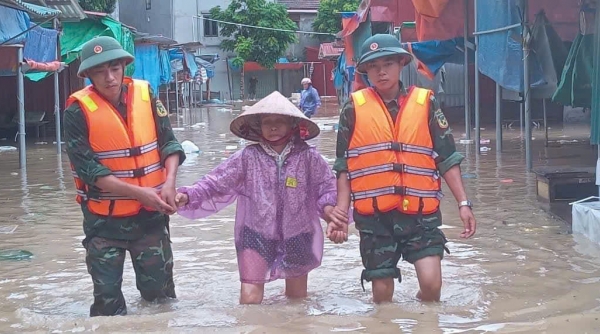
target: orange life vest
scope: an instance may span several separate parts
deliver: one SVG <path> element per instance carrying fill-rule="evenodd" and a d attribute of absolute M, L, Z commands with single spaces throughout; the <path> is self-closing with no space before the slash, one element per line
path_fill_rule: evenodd
<path fill-rule="evenodd" d="M 118 111 L 106 100 L 98 94 L 96 90 L 89 86 L 72 94 L 67 101 L 67 107 L 76 101 L 80 104 L 86 119 L 89 135 L 89 142 L 97 160 L 112 171 L 112 175 L 127 183 L 138 186 L 160 189 L 166 180 L 166 172 L 161 163 L 156 129 L 151 102 L 148 82 L 124 78 L 127 86 L 127 120 L 125 121 Z M 103 191 L 96 187 L 90 187 L 79 178 L 74 170 L 72 170 L 77 190 L 77 203 L 85 203 L 91 212 L 98 215 L 120 217 L 135 216 L 142 208 L 142 204 L 135 199 Z"/>
<path fill-rule="evenodd" d="M 350 180 L 354 208 L 358 213 L 368 215 L 378 212 L 387 212 L 395 209 L 408 214 L 428 214 L 438 211 L 441 196 L 441 182 L 435 161 L 437 155 L 434 150 L 429 128 L 430 90 L 413 87 L 405 98 L 399 110 L 395 124 L 379 96 L 371 87 L 352 93 L 356 117 L 355 127 L 350 139 L 348 150 L 346 154 L 349 170 L 348 176 Z"/>

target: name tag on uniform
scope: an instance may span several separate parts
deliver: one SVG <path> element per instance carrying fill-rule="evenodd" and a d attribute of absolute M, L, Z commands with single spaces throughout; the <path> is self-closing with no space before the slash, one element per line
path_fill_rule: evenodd
<path fill-rule="evenodd" d="M 286 180 L 286 187 L 295 188 L 297 187 L 297 179 L 291 177 L 287 177 Z"/>

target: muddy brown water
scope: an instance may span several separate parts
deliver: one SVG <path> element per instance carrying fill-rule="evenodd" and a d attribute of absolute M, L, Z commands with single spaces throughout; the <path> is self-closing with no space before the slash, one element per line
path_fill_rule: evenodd
<path fill-rule="evenodd" d="M 470 146 L 456 145 L 468 157 L 462 166 L 469 197 L 473 200 L 479 224 L 478 233 L 471 241 L 457 238 L 462 229 L 455 203 L 447 189 L 443 202 L 444 230 L 448 237 L 451 254 L 443 262 L 444 283 L 441 304 L 425 305 L 414 299 L 417 283 L 413 268 L 404 262 L 400 264 L 404 280 L 397 287 L 394 304 L 376 307 L 371 303 L 370 284 L 363 293 L 359 279 L 362 268 L 358 248 L 358 236 L 353 227 L 347 244 L 335 245 L 326 240 L 323 264 L 309 275 L 309 299 L 292 303 L 282 297 L 283 282 L 267 284 L 264 306 L 238 306 L 239 284 L 233 239 L 234 205 L 209 218 L 193 221 L 174 215 L 171 227 L 175 260 L 175 278 L 178 300 L 167 304 L 144 303 L 137 292 L 131 263 L 126 264 L 123 289 L 130 310 L 127 317 L 89 318 L 88 313 L 92 297 L 92 283 L 85 266 L 80 211 L 74 200 L 74 186 L 69 174 L 66 153 L 57 158 L 53 144 L 29 145 L 27 170 L 18 170 L 18 152 L 0 152 L 0 223 L 0 249 L 21 249 L 33 253 L 33 259 L 20 261 L 0 261 L 0 333 L 139 332 L 184 333 L 317 333 L 340 332 L 377 333 L 600 333 L 600 247 L 579 236 L 569 234 L 567 226 L 541 210 L 535 196 L 534 175 L 524 173 L 524 153 L 517 129 L 506 132 L 505 152 L 497 156 L 494 142 L 486 146 L 493 149 L 478 157 Z M 186 112 L 173 122 L 178 140 L 191 140 L 199 146 L 202 153 L 190 156 L 179 172 L 178 185 L 190 184 L 245 144 L 228 132 L 228 125 L 233 113 L 229 109 L 212 108 Z M 551 129 L 552 147 L 543 148 L 541 131 L 534 129 L 534 165 L 554 164 L 593 165 L 597 154 L 585 141 L 589 129 Z M 314 142 L 329 161 L 333 163 L 335 130 L 325 130 Z M 324 116 L 315 119 L 322 124 L 336 123 L 334 107 Z M 483 138 L 493 138 L 494 134 L 485 129 Z M 13 144 L 2 140 L 0 146 Z M 462 130 L 454 132 L 458 140 Z"/>

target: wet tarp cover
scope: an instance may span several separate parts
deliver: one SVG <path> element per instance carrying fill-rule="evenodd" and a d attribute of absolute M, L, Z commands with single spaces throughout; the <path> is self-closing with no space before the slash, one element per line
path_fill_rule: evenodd
<path fill-rule="evenodd" d="M 181 49 L 169 49 L 169 56 L 172 64 L 174 60 L 180 60 L 184 62 L 185 66 L 189 71 L 191 77 L 195 77 L 198 70 L 198 67 L 194 59 L 194 55 Z"/>
<path fill-rule="evenodd" d="M 521 30 L 520 26 L 509 30 L 479 35 L 479 66 L 480 72 L 498 83 L 505 88 L 517 92 L 523 92 L 523 55 L 522 46 L 520 42 Z M 477 31 L 484 31 L 506 27 L 521 22 L 520 11 L 517 5 L 519 0 L 507 0 L 505 1 L 492 1 L 483 6 L 479 6 L 477 14 L 478 22 Z M 541 67 L 534 52 L 530 52 L 530 76 L 531 88 L 545 84 Z"/>
<path fill-rule="evenodd" d="M 0 6 L 0 43 L 7 41 L 27 30 L 30 25 L 30 17 L 26 12 L 7 7 Z M 25 42 L 27 34 L 24 34 L 10 41 L 9 44 L 19 44 Z"/>
<path fill-rule="evenodd" d="M 135 47 L 135 64 L 136 64 L 133 75 L 134 78 L 148 81 L 154 92 L 158 92 L 159 86 L 160 86 L 161 70 L 159 61 L 159 49 L 157 44 L 137 44 Z"/>
<path fill-rule="evenodd" d="M 160 49 L 159 51 L 159 55 L 160 61 L 159 59 L 160 69 L 160 81 L 161 85 L 164 84 L 169 84 L 172 80 L 172 72 L 169 54 L 168 50 Z"/>
<path fill-rule="evenodd" d="M 464 1 L 460 0 L 412 0 L 415 10 L 415 17 L 417 36 L 418 41 L 439 40 L 449 40 L 460 36 L 464 36 Z M 506 1 L 486 1 L 484 6 L 483 4 L 479 7 L 490 7 Z M 473 23 L 472 23 L 472 15 L 469 15 L 469 31 L 472 32 Z M 472 1 L 469 2 L 470 13 L 473 13 Z"/>
<path fill-rule="evenodd" d="M 78 22 L 62 22 L 63 30 L 60 39 L 62 61 L 69 64 L 79 57 L 79 53 L 83 45 L 86 42 L 97 36 L 109 36 L 113 37 L 119 41 L 126 51 L 135 54 L 134 49 L 133 36 L 130 30 L 123 26 L 118 22 L 108 17 L 105 17 L 100 20 L 85 19 Z M 38 81 L 50 75 L 52 73 L 30 73 L 25 76 L 33 81 Z M 134 64 L 130 64 L 126 69 L 126 75 L 131 76 L 134 70 Z"/>
<path fill-rule="evenodd" d="M 215 66 L 209 62 L 200 58 L 201 57 L 195 57 L 196 61 L 201 67 L 205 69 L 207 77 L 208 78 L 213 78 L 215 73 Z"/>
<path fill-rule="evenodd" d="M 557 89 L 560 77 L 568 55 L 568 51 L 562 40 L 546 16 L 544 11 L 540 11 L 536 16 L 532 30 L 532 37 L 531 48 L 535 54 L 543 72 L 543 79 L 547 84 L 532 89 L 532 97 L 537 98 L 551 98 Z"/>
<path fill-rule="evenodd" d="M 552 98 L 553 101 L 564 105 L 576 107 L 591 107 L 592 87 L 593 58 L 594 48 L 594 34 L 589 34 L 585 35 L 579 34 L 573 43 L 569 53 L 563 70 L 558 88 Z"/>
<path fill-rule="evenodd" d="M 442 67 L 447 63 L 460 64 L 464 63 L 464 49 L 464 38 L 454 38 L 454 39 L 442 41 L 434 41 L 416 42 L 402 43 L 403 48 L 409 51 L 414 55 L 417 67 L 417 70 L 428 78 L 432 80 Z M 474 52 L 469 50 L 470 61 L 474 60 Z"/>
<path fill-rule="evenodd" d="M 23 53 L 24 58 L 38 62 L 51 62 L 56 60 L 57 41 L 58 31 L 52 29 L 48 29 L 37 26 L 28 32 Z"/>

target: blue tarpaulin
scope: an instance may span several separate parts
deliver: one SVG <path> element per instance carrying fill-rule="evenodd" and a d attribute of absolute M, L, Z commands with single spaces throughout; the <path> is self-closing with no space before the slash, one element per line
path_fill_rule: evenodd
<path fill-rule="evenodd" d="M 509 30 L 483 34 L 479 38 L 479 62 L 480 72 L 498 83 L 503 87 L 510 90 L 519 92 L 523 92 L 523 55 L 521 41 L 521 27 L 517 26 Z M 479 6 L 476 14 L 478 23 L 477 30 L 478 32 L 502 28 L 521 23 L 522 8 L 518 6 L 519 0 L 507 0 L 505 1 L 487 1 L 485 6 Z M 530 77 L 531 87 L 536 87 L 545 84 L 541 67 L 535 54 L 531 52 L 528 56 L 530 57 Z"/>
<path fill-rule="evenodd" d="M 9 40 L 11 41 L 7 44 L 19 44 L 25 42 L 27 35 L 26 33 L 12 40 L 11 39 L 27 30 L 30 26 L 30 17 L 26 12 L 7 7 L 0 6 L 0 44 Z"/>
<path fill-rule="evenodd" d="M 447 63 L 460 64 L 464 63 L 464 51 L 460 51 L 464 49 L 464 38 L 461 37 L 443 41 L 428 41 L 402 44 L 403 48 L 410 51 L 418 61 L 426 68 L 422 69 L 431 73 L 430 78 L 436 75 L 441 68 Z M 470 49 L 470 60 L 472 60 L 474 56 L 474 52 Z"/>
<path fill-rule="evenodd" d="M 137 44 L 135 47 L 135 67 L 133 75 L 133 78 L 145 80 L 149 82 L 154 92 L 158 92 L 160 84 L 161 73 L 159 59 L 159 50 L 157 44 Z"/>
<path fill-rule="evenodd" d="M 169 56 L 171 61 L 176 60 L 184 60 L 185 65 L 190 72 L 190 76 L 195 77 L 198 71 L 198 67 L 194 59 L 194 55 L 183 50 L 179 49 L 170 49 L 169 52 Z"/>
<path fill-rule="evenodd" d="M 24 58 L 36 61 L 37 62 L 49 62 L 57 60 L 56 54 L 57 50 L 57 41 L 58 31 L 51 29 L 46 29 L 38 26 L 30 30 L 26 35 L 26 39 L 23 54 Z"/>
<path fill-rule="evenodd" d="M 206 70 L 207 76 L 209 79 L 214 77 L 215 71 L 215 66 L 209 62 L 202 59 L 198 57 L 196 57 L 196 62 L 197 62 Z"/>
<path fill-rule="evenodd" d="M 160 81 L 161 85 L 164 84 L 169 84 L 172 80 L 171 66 L 170 62 L 169 53 L 167 50 L 160 49 L 159 51 L 160 65 Z"/>

